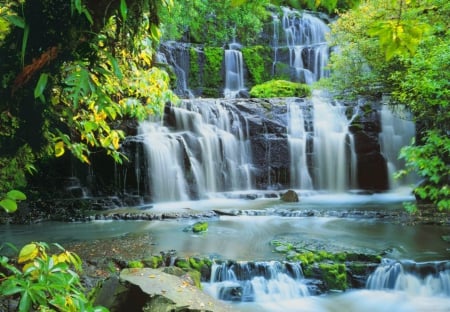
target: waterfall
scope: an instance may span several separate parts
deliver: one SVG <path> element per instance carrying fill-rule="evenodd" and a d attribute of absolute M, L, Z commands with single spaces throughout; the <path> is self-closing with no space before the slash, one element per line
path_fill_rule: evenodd
<path fill-rule="evenodd" d="M 291 164 L 290 165 L 290 181 L 291 187 L 298 189 L 312 189 L 313 185 L 307 164 L 307 150 L 308 134 L 305 128 L 305 123 L 302 109 L 299 103 L 294 100 L 289 100 L 287 106 L 288 104 L 288 138 Z"/>
<path fill-rule="evenodd" d="M 273 15 L 274 32 L 272 45 L 274 50 L 274 75 L 277 76 L 284 74 L 278 70 L 277 62 L 286 63 L 290 69 L 289 73 L 291 80 L 311 84 L 323 77 L 328 76 L 328 71 L 326 68 L 329 56 L 329 48 L 325 36 L 330 31 L 328 26 L 320 19 L 310 14 L 283 7 L 283 15 L 280 22 L 279 16 Z M 283 38 L 279 37 L 277 29 L 280 25 L 282 28 Z M 281 54 L 286 48 L 288 52 L 288 56 L 283 58 Z M 278 41 L 284 39 L 284 45 Z M 283 66 L 279 66 L 281 71 Z"/>
<path fill-rule="evenodd" d="M 314 110 L 314 169 L 315 185 L 317 189 L 335 191 L 345 191 L 350 187 L 356 185 L 356 158 L 353 143 L 353 139 L 348 127 L 353 117 L 348 119 L 346 115 L 347 108 L 338 102 L 332 104 L 330 99 L 322 96 L 321 94 L 316 92 L 312 98 Z"/>
<path fill-rule="evenodd" d="M 244 63 L 242 53 L 238 48 L 241 46 L 236 43 L 230 44 L 230 49 L 225 50 L 224 60 L 225 64 L 225 81 L 224 98 L 237 98 L 240 92 L 245 91 L 244 82 Z"/>
<path fill-rule="evenodd" d="M 162 126 L 161 122 L 149 121 L 141 123 L 139 131 L 145 147 L 147 158 L 150 193 L 154 201 L 167 201 L 186 200 L 203 196 L 212 193 L 226 191 L 247 190 L 253 186 L 252 178 L 250 173 L 251 165 L 251 155 L 249 143 L 248 126 L 235 108 L 228 106 L 225 102 L 198 100 L 184 100 L 181 105 L 176 107 L 171 107 L 171 115 L 174 119 L 172 127 Z"/>
<path fill-rule="evenodd" d="M 415 135 L 415 125 L 408 111 L 407 111 L 403 105 L 391 106 L 385 103 L 382 107 L 381 112 L 381 121 L 382 129 L 379 138 L 382 152 L 386 160 L 388 169 L 389 181 L 389 188 L 394 189 L 401 185 L 412 184 L 415 182 L 416 177 L 412 176 L 406 177 L 399 181 L 393 180 L 394 173 L 404 167 L 404 161 L 398 158 L 399 154 L 401 148 L 410 144 Z"/>
<path fill-rule="evenodd" d="M 366 285 L 367 289 L 377 290 L 390 289 L 402 291 L 412 295 L 429 296 L 450 296 L 450 262 L 428 262 L 418 263 L 411 261 L 398 261 L 387 259 L 383 259 L 382 263 L 368 279 Z"/>
<path fill-rule="evenodd" d="M 283 263 L 276 261 L 268 262 L 235 262 L 213 263 L 210 282 L 204 284 L 206 291 L 213 296 L 222 300 L 247 302 L 251 301 L 260 302 L 269 302 L 281 300 L 285 300 L 308 296 L 309 292 L 307 287 L 303 282 L 303 275 L 300 263 Z"/>

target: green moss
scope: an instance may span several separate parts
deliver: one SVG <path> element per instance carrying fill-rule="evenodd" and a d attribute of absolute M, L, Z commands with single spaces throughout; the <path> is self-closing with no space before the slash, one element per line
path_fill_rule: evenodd
<path fill-rule="evenodd" d="M 128 262 L 128 267 L 131 268 L 143 268 L 144 266 L 144 264 L 140 261 L 132 261 Z"/>
<path fill-rule="evenodd" d="M 201 77 L 200 68 L 199 58 L 199 54 L 196 48 L 192 47 L 191 47 L 189 51 L 190 60 L 189 73 L 188 82 L 189 80 L 189 87 L 193 88 L 197 88 L 201 86 L 202 82 L 200 81 Z"/>
<path fill-rule="evenodd" d="M 243 48 L 242 51 L 244 62 L 249 73 L 249 83 L 252 85 L 260 84 L 270 79 L 272 70 L 271 68 L 272 64 L 272 49 L 267 46 L 252 46 Z"/>
<path fill-rule="evenodd" d="M 322 273 L 322 277 L 324 282 L 329 289 L 336 290 L 346 290 L 348 286 L 347 283 L 347 279 L 346 268 L 345 264 L 339 263 L 335 264 L 327 263 L 319 263 L 319 267 Z"/>
<path fill-rule="evenodd" d="M 190 269 L 190 264 L 188 259 L 182 258 L 177 258 L 174 264 L 177 267 L 183 269 Z"/>
<path fill-rule="evenodd" d="M 205 47 L 204 50 L 205 57 L 204 80 L 204 89 L 217 89 L 221 86 L 223 86 L 223 79 L 221 74 L 222 70 L 222 65 L 224 56 L 224 52 L 222 48 L 216 47 Z"/>
<path fill-rule="evenodd" d="M 159 268 L 163 263 L 163 257 L 160 255 L 156 256 L 151 256 L 149 259 L 143 260 L 144 265 L 151 268 Z"/>
<path fill-rule="evenodd" d="M 199 233 L 206 232 L 208 229 L 208 223 L 206 222 L 197 222 L 193 225 L 192 230 L 195 233 Z"/>
<path fill-rule="evenodd" d="M 262 84 L 254 86 L 250 91 L 251 97 L 261 98 L 282 97 L 306 97 L 311 95 L 311 90 L 308 85 L 284 80 L 271 80 Z"/>

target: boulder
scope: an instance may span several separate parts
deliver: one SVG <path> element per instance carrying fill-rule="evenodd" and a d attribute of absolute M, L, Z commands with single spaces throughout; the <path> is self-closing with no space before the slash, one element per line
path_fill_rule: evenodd
<path fill-rule="evenodd" d="M 287 202 L 299 202 L 299 197 L 297 193 L 293 190 L 288 190 L 288 191 L 284 193 L 281 197 L 281 200 Z"/>
<path fill-rule="evenodd" d="M 182 278 L 169 274 L 165 273 L 157 269 L 143 268 L 141 269 L 124 269 L 120 274 L 120 278 L 113 278 L 105 282 L 99 292 L 95 304 L 102 305 L 108 308 L 111 312 L 128 311 L 143 311 L 162 312 L 173 311 L 220 312 L 233 311 L 233 308 L 215 299 Z"/>

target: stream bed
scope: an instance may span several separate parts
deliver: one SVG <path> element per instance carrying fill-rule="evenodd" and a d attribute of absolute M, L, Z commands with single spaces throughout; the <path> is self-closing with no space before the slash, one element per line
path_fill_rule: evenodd
<path fill-rule="evenodd" d="M 209 226 L 207 232 L 198 235 L 185 230 L 197 221 L 199 217 L 143 221 L 106 220 L 81 223 L 50 222 L 26 225 L 0 225 L 2 242 L 14 242 L 17 246 L 32 241 L 58 242 L 64 246 L 75 246 L 81 256 L 121 254 L 128 259 L 137 259 L 164 251 L 175 250 L 179 256 L 206 256 L 216 259 L 241 261 L 282 262 L 285 255 L 274 252 L 271 241 L 278 240 L 300 243 L 307 248 L 337 252 L 344 251 L 377 254 L 383 254 L 387 262 L 377 278 L 386 279 L 386 274 L 397 281 L 374 286 L 367 285 L 367 289 L 313 296 L 302 290 L 305 284 L 301 276 L 284 276 L 281 271 L 262 280 L 257 276 L 250 277 L 248 284 L 252 289 L 252 299 L 248 302 L 231 302 L 237 310 L 246 311 L 450 311 L 450 244 L 442 238 L 450 234 L 449 227 L 420 223 L 416 224 L 406 223 L 403 214 L 402 201 L 411 199 L 408 195 L 390 194 L 356 195 L 342 194 L 336 195 L 315 193 L 302 195 L 299 203 L 285 203 L 276 198 L 259 197 L 253 200 L 227 197 L 198 201 L 156 204 L 143 210 L 154 214 L 173 211 L 216 211 L 216 215 L 207 219 Z M 217 281 L 204 282 L 204 290 L 218 298 Z M 417 267 L 440 267 L 432 273 L 419 275 Z M 406 263 L 414 263 L 414 270 L 407 269 Z M 230 283 L 233 279 L 221 282 Z"/>

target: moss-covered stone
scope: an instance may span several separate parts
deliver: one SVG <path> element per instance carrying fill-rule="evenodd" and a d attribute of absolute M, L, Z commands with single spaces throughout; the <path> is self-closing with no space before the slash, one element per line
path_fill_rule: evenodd
<path fill-rule="evenodd" d="M 322 277 L 323 281 L 329 289 L 334 290 L 346 290 L 348 286 L 347 283 L 346 265 L 341 263 L 319 263 L 319 267 L 322 273 Z"/>
<path fill-rule="evenodd" d="M 201 222 L 197 222 L 193 225 L 192 230 L 195 233 L 199 233 L 206 232 L 208 229 L 208 223 L 203 221 L 199 221 Z"/>
<path fill-rule="evenodd" d="M 184 269 L 190 269 L 190 264 L 189 259 L 185 258 L 177 258 L 175 261 L 174 265 L 179 268 Z"/>
<path fill-rule="evenodd" d="M 143 268 L 144 266 L 143 262 L 139 261 L 129 261 L 127 266 L 129 267 L 127 268 Z"/>
<path fill-rule="evenodd" d="M 163 263 L 163 259 L 162 255 L 155 256 L 155 255 L 149 258 L 142 261 L 146 267 L 149 267 L 154 269 L 157 268 L 161 267 Z"/>
<path fill-rule="evenodd" d="M 311 95 L 311 90 L 309 86 L 305 84 L 298 83 L 285 80 L 271 80 L 266 82 L 259 85 L 254 86 L 250 91 L 251 97 L 260 98 L 283 97 L 306 97 Z"/>

